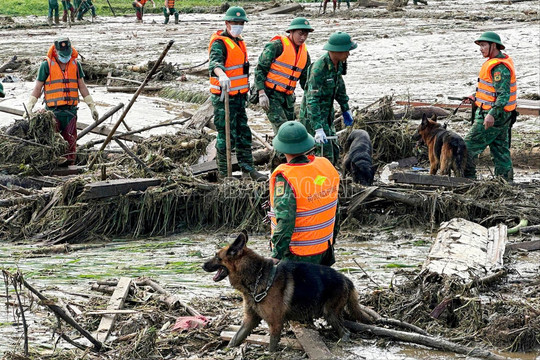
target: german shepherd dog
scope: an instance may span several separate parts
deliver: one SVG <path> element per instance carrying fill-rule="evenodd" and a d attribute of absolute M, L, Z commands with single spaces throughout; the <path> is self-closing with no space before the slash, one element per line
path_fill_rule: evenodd
<path fill-rule="evenodd" d="M 315 318 L 324 317 L 345 342 L 349 339 L 349 331 L 344 327 L 343 318 L 345 307 L 350 317 L 356 320 L 370 320 L 359 306 L 357 293 L 351 280 L 330 267 L 308 263 L 283 261 L 275 265 L 272 259 L 262 257 L 246 246 L 248 235 L 244 230 L 233 243 L 221 249 L 203 264 L 203 269 L 208 272 L 216 272 L 213 281 L 220 281 L 228 276 L 232 286 L 243 294 L 244 317 L 240 328 L 230 341 L 228 346 L 233 347 L 242 343 L 263 318 L 268 323 L 270 334 L 269 350 L 273 352 L 277 350 L 284 322 L 290 320 L 310 323 Z"/>
<path fill-rule="evenodd" d="M 347 153 L 343 160 L 342 167 L 344 177 L 348 172 L 352 175 L 354 182 L 367 186 L 371 186 L 372 185 L 376 169 L 372 164 L 372 145 L 369 134 L 364 130 L 353 130 L 348 137 L 345 146 L 345 150 Z"/>
<path fill-rule="evenodd" d="M 412 139 L 421 140 L 428 146 L 428 155 L 430 163 L 430 174 L 435 175 L 438 169 L 441 168 L 441 175 L 446 175 L 450 176 L 450 171 L 453 170 L 455 177 L 463 177 L 467 159 L 467 149 L 464 140 L 457 134 L 451 131 L 445 129 L 445 127 L 437 122 L 437 118 L 435 114 L 430 120 L 424 113 L 421 124 L 417 127 L 417 132 Z"/>

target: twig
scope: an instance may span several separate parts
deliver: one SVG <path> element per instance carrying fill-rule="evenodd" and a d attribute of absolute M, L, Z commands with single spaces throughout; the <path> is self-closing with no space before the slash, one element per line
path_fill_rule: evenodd
<path fill-rule="evenodd" d="M 363 268 L 356 260 L 357 259 L 353 259 L 353 260 L 355 263 L 363 272 L 368 278 L 370 281 L 374 283 L 377 287 L 381 288 L 381 285 L 374 281 L 369 275 Z"/>
<path fill-rule="evenodd" d="M 156 174 L 138 157 L 124 144 L 119 140 L 115 138 L 114 137 L 115 142 L 132 158 L 135 162 L 142 166 L 145 171 L 152 176 Z"/>
<path fill-rule="evenodd" d="M 189 70 L 203 65 L 209 62 L 209 59 L 208 59 L 203 62 L 204 63 L 198 64 L 190 67 L 184 68 L 180 68 L 176 70 L 178 71 Z"/>
<path fill-rule="evenodd" d="M 32 145 L 42 147 L 49 149 L 53 149 L 54 148 L 48 145 L 41 144 L 24 139 L 18 137 L 0 133 L 0 136 L 13 140 L 29 144 L 30 145 Z"/>

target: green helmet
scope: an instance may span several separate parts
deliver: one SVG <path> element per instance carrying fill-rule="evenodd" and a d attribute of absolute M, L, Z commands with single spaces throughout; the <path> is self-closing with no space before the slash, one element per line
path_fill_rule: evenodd
<path fill-rule="evenodd" d="M 475 44 L 479 45 L 480 44 L 478 43 L 483 41 L 498 44 L 500 49 L 505 49 L 505 47 L 502 43 L 500 36 L 497 33 L 489 31 L 488 32 L 484 32 L 476 41 L 475 39 Z"/>
<path fill-rule="evenodd" d="M 287 121 L 281 125 L 276 136 L 273 140 L 274 149 L 279 152 L 286 154 L 301 154 L 306 152 L 315 146 L 315 140 L 307 131 L 304 125 L 296 121 Z"/>
<path fill-rule="evenodd" d="M 345 32 L 338 31 L 332 34 L 329 39 L 327 43 L 323 47 L 324 51 L 325 50 L 336 52 L 346 52 L 356 48 L 358 43 L 352 41 L 350 35 Z"/>
<path fill-rule="evenodd" d="M 223 16 L 223 20 L 228 21 L 243 21 L 247 22 L 249 21 L 246 15 L 246 14 L 245 10 L 241 7 L 235 6 L 229 8 L 226 12 L 224 18 Z"/>
<path fill-rule="evenodd" d="M 309 32 L 313 32 L 314 30 L 307 19 L 302 17 L 298 17 L 294 19 L 293 19 L 286 30 L 286 32 L 290 32 L 292 30 L 308 30 Z"/>

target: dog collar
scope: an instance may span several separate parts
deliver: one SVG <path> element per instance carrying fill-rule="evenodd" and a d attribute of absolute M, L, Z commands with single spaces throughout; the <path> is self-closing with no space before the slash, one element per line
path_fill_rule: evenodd
<path fill-rule="evenodd" d="M 265 289 L 260 293 L 259 294 L 255 294 L 255 292 L 257 288 L 259 280 L 262 275 L 262 267 L 260 273 L 255 285 L 254 291 L 252 295 L 256 303 L 260 302 L 268 295 L 268 291 L 272 285 L 274 280 L 277 268 L 276 265 L 273 265 L 269 276 L 267 281 L 267 285 Z"/>

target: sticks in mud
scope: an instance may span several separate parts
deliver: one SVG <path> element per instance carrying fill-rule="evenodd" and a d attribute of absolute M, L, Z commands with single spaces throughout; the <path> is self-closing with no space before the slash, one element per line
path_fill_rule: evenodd
<path fill-rule="evenodd" d="M 94 165 L 101 153 L 112 139 L 113 136 L 119 126 L 124 120 L 124 119 L 138 97 L 146 85 L 157 70 L 167 53 L 172 46 L 175 40 L 170 40 L 166 47 L 159 58 L 156 62 L 153 67 L 144 80 L 124 110 L 124 111 L 112 129 L 106 140 L 102 145 L 99 151 L 95 155 L 89 165 L 89 169 L 92 170 Z"/>
<path fill-rule="evenodd" d="M 110 117 L 119 110 L 124 107 L 124 103 L 120 103 L 114 107 L 106 112 L 102 117 L 92 124 L 88 126 L 80 132 L 77 136 L 78 140 L 84 136 L 92 130 Z"/>

